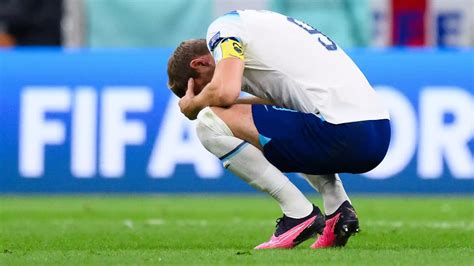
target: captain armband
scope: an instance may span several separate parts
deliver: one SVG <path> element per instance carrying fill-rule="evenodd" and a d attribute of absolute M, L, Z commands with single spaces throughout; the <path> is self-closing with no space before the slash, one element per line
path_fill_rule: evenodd
<path fill-rule="evenodd" d="M 213 56 L 216 62 L 218 62 L 223 59 L 228 58 L 237 58 L 243 60 L 244 60 L 244 53 L 242 43 L 236 38 L 225 38 L 214 48 L 213 52 Z"/>

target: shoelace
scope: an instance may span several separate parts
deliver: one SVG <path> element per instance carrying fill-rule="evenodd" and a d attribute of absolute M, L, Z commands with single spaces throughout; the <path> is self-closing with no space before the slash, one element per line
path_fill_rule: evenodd
<path fill-rule="evenodd" d="M 283 216 L 277 219 L 276 220 L 276 227 L 275 225 L 276 230 L 275 234 L 279 235 L 285 232 L 289 229 L 285 218 L 287 218 L 284 214 Z"/>
<path fill-rule="evenodd" d="M 281 223 L 282 223 L 284 218 L 286 217 L 284 216 L 281 217 L 276 219 L 275 223 L 276 221 L 276 223 L 275 227 L 278 228 Z"/>

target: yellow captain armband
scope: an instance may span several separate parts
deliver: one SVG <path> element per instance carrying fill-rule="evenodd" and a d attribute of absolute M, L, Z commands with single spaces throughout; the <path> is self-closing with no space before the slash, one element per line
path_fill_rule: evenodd
<path fill-rule="evenodd" d="M 238 58 L 242 60 L 244 60 L 244 56 L 242 44 L 238 41 L 234 39 L 229 38 L 224 40 L 218 45 L 214 51 L 213 55 L 215 60 L 217 62 L 223 59 L 231 57 L 232 58 Z"/>

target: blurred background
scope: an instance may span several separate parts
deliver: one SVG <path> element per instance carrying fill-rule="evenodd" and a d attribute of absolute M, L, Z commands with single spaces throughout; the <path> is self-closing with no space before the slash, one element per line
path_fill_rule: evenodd
<path fill-rule="evenodd" d="M 474 45 L 474 0 L 282 0 L 176 0 L 172 1 L 160 0 L 0 0 L 0 46 L 29 45 L 39 45 L 76 47 L 174 47 L 182 40 L 191 38 L 204 37 L 208 25 L 217 17 L 232 10 L 241 9 L 266 9 L 276 11 L 294 17 L 316 26 L 343 47 L 430 46 L 447 46 L 466 47 Z"/>
<path fill-rule="evenodd" d="M 249 192 L 254 190 L 222 169 L 220 162 L 202 148 L 195 134 L 192 122 L 186 120 L 177 110 L 177 100 L 166 88 L 166 62 L 174 48 L 184 39 L 205 37 L 207 26 L 217 17 L 234 9 L 268 9 L 303 20 L 328 35 L 349 53 L 387 103 L 392 119 L 392 141 L 388 155 L 379 167 L 365 175 L 342 175 L 348 191 L 366 193 L 474 193 L 474 0 L 163 0 L 0 0 L 0 69 L 0 120 L 3 124 L 0 130 L 0 192 L 16 193 L 21 192 Z M 292 175 L 293 180 L 305 191 L 313 191 L 299 176 Z"/>

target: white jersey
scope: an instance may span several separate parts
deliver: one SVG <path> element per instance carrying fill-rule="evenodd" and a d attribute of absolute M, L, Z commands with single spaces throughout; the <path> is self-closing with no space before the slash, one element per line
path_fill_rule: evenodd
<path fill-rule="evenodd" d="M 258 97 L 270 100 L 283 107 L 307 113 L 313 113 L 330 123 L 337 124 L 359 121 L 385 119 L 389 118 L 388 112 L 363 74 L 345 52 L 330 39 L 314 28 L 300 21 L 269 11 L 244 10 L 231 12 L 215 20 L 208 28 L 207 37 L 208 47 L 217 62 L 222 58 L 222 50 L 216 49 L 222 41 L 230 38 L 238 41 L 242 46 L 245 65 L 242 90 Z"/>

